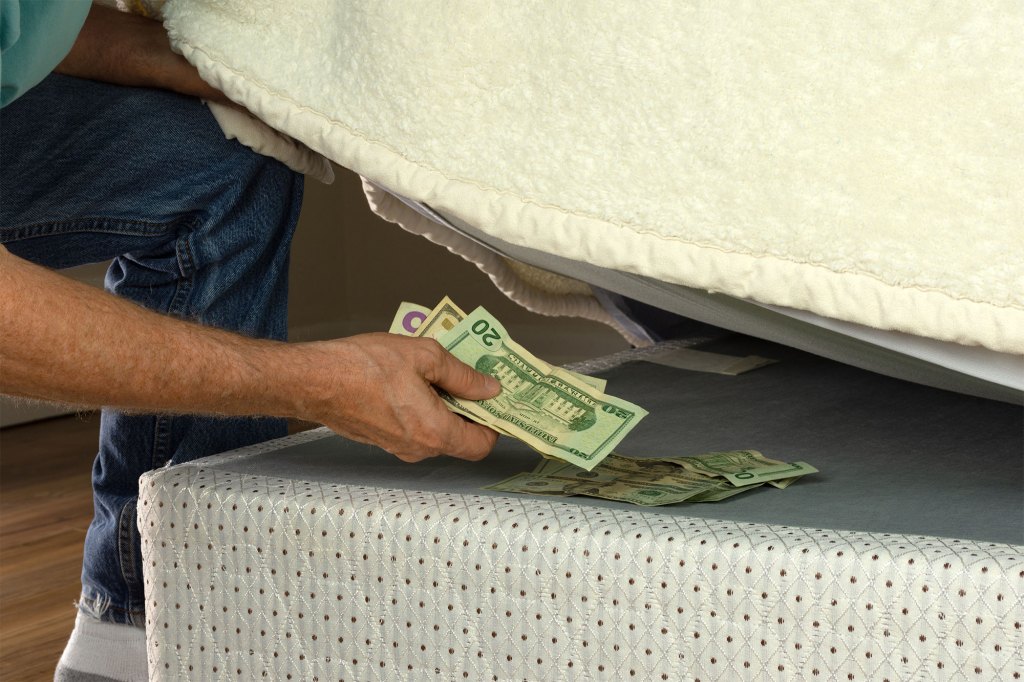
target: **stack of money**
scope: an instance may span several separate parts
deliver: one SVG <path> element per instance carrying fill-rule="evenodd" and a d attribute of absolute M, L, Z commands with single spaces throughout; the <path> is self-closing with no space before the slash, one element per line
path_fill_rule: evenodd
<path fill-rule="evenodd" d="M 783 490 L 804 475 L 818 471 L 806 462 L 787 463 L 771 459 L 754 450 L 707 453 L 695 456 L 659 458 L 632 458 L 613 453 L 598 465 L 588 471 L 564 462 L 543 461 L 531 472 L 525 472 L 484 488 L 493 491 L 561 496 L 582 495 L 648 506 L 659 506 L 685 502 L 716 502 L 767 484 Z"/>
<path fill-rule="evenodd" d="M 502 392 L 494 398 L 480 401 L 463 400 L 438 391 L 452 411 L 509 436 L 519 439 L 543 455 L 588 471 L 603 461 L 648 412 L 636 405 L 605 393 L 606 381 L 554 366 L 534 356 L 513 340 L 501 324 L 481 306 L 468 315 L 446 296 L 433 310 L 411 303 L 402 303 L 390 328 L 391 333 L 435 339 L 456 357 L 479 371 L 496 377 L 502 385 Z"/>

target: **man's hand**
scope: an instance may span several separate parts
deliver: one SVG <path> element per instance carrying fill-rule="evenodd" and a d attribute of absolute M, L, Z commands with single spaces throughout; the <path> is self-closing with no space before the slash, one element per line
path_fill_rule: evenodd
<path fill-rule="evenodd" d="M 408 463 L 443 454 L 471 460 L 481 459 L 490 452 L 498 436 L 493 430 L 465 420 L 450 412 L 432 387 L 437 386 L 456 396 L 474 400 L 494 397 L 500 390 L 500 384 L 494 379 L 477 372 L 454 357 L 432 339 L 415 339 L 381 333 L 356 336 L 341 340 L 295 346 L 305 357 L 306 371 L 299 370 L 301 375 L 318 377 L 311 386 L 307 383 L 304 399 L 315 401 L 296 410 L 351 439 L 376 444 Z"/>
<path fill-rule="evenodd" d="M 171 49 L 167 34 L 160 22 L 94 4 L 71 50 L 55 71 L 66 75 L 123 85 L 159 88 L 225 104 L 233 104 L 225 95 L 202 80 L 194 67 Z"/>

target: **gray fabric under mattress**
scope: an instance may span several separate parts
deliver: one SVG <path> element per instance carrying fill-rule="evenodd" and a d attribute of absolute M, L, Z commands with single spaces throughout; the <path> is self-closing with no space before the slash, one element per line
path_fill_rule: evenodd
<path fill-rule="evenodd" d="M 775 459 L 808 461 L 821 471 L 783 490 L 766 487 L 714 504 L 683 504 L 656 509 L 660 513 L 767 524 L 931 536 L 1024 545 L 1024 423 L 1021 406 L 949 392 L 891 378 L 749 337 L 733 336 L 700 346 L 705 350 L 735 355 L 757 354 L 781 361 L 736 377 L 680 370 L 643 362 L 629 362 L 598 374 L 608 379 L 608 391 L 645 407 L 651 413 L 623 442 L 618 451 L 631 456 L 691 455 L 714 450 L 756 449 Z M 533 467 L 540 457 L 518 441 L 502 437 L 487 460 L 475 464 L 443 457 L 414 465 L 405 464 L 378 449 L 325 433 L 324 437 L 263 454 L 206 460 L 203 466 L 281 478 L 392 488 L 497 495 L 479 488 Z M 576 497 L 565 499 L 583 506 L 619 507 L 620 503 Z"/>

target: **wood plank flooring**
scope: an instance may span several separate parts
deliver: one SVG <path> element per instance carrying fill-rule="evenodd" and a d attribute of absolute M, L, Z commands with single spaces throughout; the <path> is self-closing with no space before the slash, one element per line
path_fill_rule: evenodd
<path fill-rule="evenodd" d="M 50 681 L 77 615 L 73 605 L 79 594 L 83 539 L 92 517 L 91 469 L 97 448 L 99 412 L 46 420 L 0 430 L 0 682 L 25 682 Z M 294 433 L 314 425 L 295 422 L 288 429 Z"/>
<path fill-rule="evenodd" d="M 72 628 L 76 614 L 73 604 L 79 593 L 83 541 L 93 512 L 90 479 L 99 426 L 98 412 L 60 418 L 0 430 L 0 680 L 49 681 Z"/>

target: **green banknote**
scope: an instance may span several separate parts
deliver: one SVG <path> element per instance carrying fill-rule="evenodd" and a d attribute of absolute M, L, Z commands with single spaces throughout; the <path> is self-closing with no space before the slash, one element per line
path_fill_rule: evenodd
<path fill-rule="evenodd" d="M 549 477 L 523 472 L 494 484 L 482 487 L 483 489 L 501 492 L 510 492 L 514 493 L 562 496 L 573 494 L 568 488 L 576 487 L 577 482 L 567 479 Z"/>
<path fill-rule="evenodd" d="M 601 484 L 613 482 L 615 478 L 587 471 L 574 466 L 575 471 L 568 471 L 563 475 L 547 475 L 530 472 L 523 472 L 498 483 L 483 488 L 485 489 L 509 492 L 520 492 L 529 493 L 548 488 L 560 490 L 564 494 L 575 494 L 572 489 L 578 484 Z"/>
<path fill-rule="evenodd" d="M 786 480 L 784 484 L 775 486 L 783 488 L 793 482 L 788 479 L 794 479 L 809 473 L 816 473 L 817 469 L 804 462 L 787 463 L 769 459 L 759 452 L 752 450 L 739 450 L 735 451 L 709 453 L 693 457 L 683 457 L 661 458 L 667 462 L 676 463 L 690 471 L 708 476 L 725 478 L 737 488 L 757 482 L 770 483 Z"/>
<path fill-rule="evenodd" d="M 655 459 L 635 458 L 627 457 L 617 453 L 611 453 L 590 471 L 594 474 L 599 474 L 615 480 L 630 480 L 639 482 L 654 481 L 677 475 L 680 482 L 688 482 L 692 480 L 711 481 L 708 477 L 690 473 L 676 465 Z M 540 464 L 535 468 L 534 473 L 553 476 L 570 476 L 581 469 L 575 465 L 564 461 L 553 460 Z"/>
<path fill-rule="evenodd" d="M 455 356 L 479 371 L 492 375 L 502 383 L 502 391 L 496 398 L 480 401 L 464 401 L 443 393 L 441 397 L 486 425 L 497 424 L 502 431 L 518 438 L 540 452 L 572 463 L 589 471 L 609 454 L 648 412 L 625 400 L 608 395 L 535 357 L 511 339 L 501 324 L 480 306 L 438 340 Z"/>
<path fill-rule="evenodd" d="M 561 460 L 550 458 L 544 458 L 542 457 L 531 473 L 538 475 L 545 475 L 549 473 L 554 473 L 558 470 L 569 465 Z"/>
<path fill-rule="evenodd" d="M 647 480 L 656 480 L 666 476 L 677 475 L 688 480 L 699 478 L 703 480 L 707 477 L 692 475 L 677 465 L 656 459 L 630 457 L 617 453 L 612 453 L 603 461 L 599 465 L 596 469 L 603 473 L 608 473 L 620 478 L 642 481 Z"/>
<path fill-rule="evenodd" d="M 396 313 L 389 330 L 390 332 L 411 336 L 437 339 L 455 327 L 467 315 L 447 295 L 432 309 L 412 303 L 403 302 Z M 592 377 L 561 368 L 552 368 L 561 372 L 565 372 L 583 382 L 594 387 L 603 392 L 608 382 L 604 379 Z"/>
<path fill-rule="evenodd" d="M 612 480 L 620 486 L 601 485 L 592 487 L 589 493 L 587 488 L 578 489 L 576 493 L 611 499 L 636 498 L 636 504 L 644 504 L 643 500 L 648 500 L 648 504 L 670 504 L 682 501 L 714 501 L 730 496 L 724 494 L 726 490 L 742 492 L 747 488 L 738 489 L 725 481 L 689 471 L 676 464 L 656 459 L 627 457 L 613 452 L 590 472 Z M 545 468 L 544 475 L 565 477 L 570 475 L 572 469 L 578 469 L 571 464 L 563 464 Z M 637 496 L 636 489 L 645 487 L 658 490 L 669 489 L 673 494 L 654 496 Z"/>
<path fill-rule="evenodd" d="M 429 313 L 413 336 L 437 339 L 452 330 L 466 315 L 449 297 L 445 296 Z"/>
<path fill-rule="evenodd" d="M 403 302 L 394 316 L 389 332 L 407 336 L 431 338 L 436 339 L 445 334 L 466 317 L 466 313 L 446 295 L 433 309 L 410 302 Z M 565 372 L 583 382 L 603 390 L 607 382 L 603 379 L 591 377 L 560 368 L 551 368 L 556 372 Z M 458 414 L 479 421 L 476 416 L 468 413 L 452 402 L 448 402 L 449 409 Z M 485 424 L 500 433 L 513 437 L 518 437 L 505 429 L 498 422 L 489 422 Z"/>
<path fill-rule="evenodd" d="M 647 506 L 657 506 L 677 503 L 685 500 L 698 492 L 693 488 L 659 483 L 635 483 L 631 481 L 609 480 L 603 476 L 588 478 L 584 475 L 590 473 L 574 467 L 580 473 L 574 476 L 545 475 L 532 473 L 521 473 L 495 484 L 483 487 L 488 490 L 525 494 L 558 495 L 583 495 Z"/>
<path fill-rule="evenodd" d="M 567 491 L 567 494 L 582 495 L 646 506 L 661 506 L 687 501 L 705 490 L 704 486 L 696 484 L 691 485 L 662 482 L 639 482 L 631 480 L 617 480 L 609 482 L 580 482 Z"/>
<path fill-rule="evenodd" d="M 464 318 L 465 314 L 447 295 L 433 309 L 413 303 L 403 302 L 394 316 L 389 332 L 407 336 L 431 338 L 435 339 L 453 329 L 456 324 Z M 446 403 L 451 411 L 471 419 L 476 419 L 473 415 L 468 414 L 452 403 Z M 498 429 L 493 425 L 487 424 L 492 428 L 508 435 L 505 431 Z"/>
<path fill-rule="evenodd" d="M 588 472 L 570 463 L 556 460 L 541 460 L 530 474 L 523 474 L 526 478 L 504 481 L 487 489 L 529 494 L 533 489 L 542 487 L 542 480 L 548 480 L 565 495 L 583 495 L 647 506 L 667 505 L 682 502 L 717 502 L 762 486 L 766 481 L 741 479 L 742 485 L 737 485 L 718 470 L 729 467 L 744 473 L 742 464 L 751 469 L 751 458 L 766 469 L 779 465 L 794 466 L 775 462 L 754 451 L 740 451 L 727 453 L 714 453 L 694 458 L 634 458 L 613 452 Z M 800 476 L 767 481 L 783 488 Z M 718 457 L 697 465 L 688 460 Z M 808 472 L 814 468 L 798 462 L 802 471 Z M 531 482 L 532 486 L 522 485 L 523 480 Z"/>
<path fill-rule="evenodd" d="M 743 493 L 749 490 L 761 487 L 764 483 L 756 483 L 740 487 L 736 487 L 721 479 L 710 479 L 714 486 L 696 495 L 688 500 L 691 502 L 717 502 Z"/>

